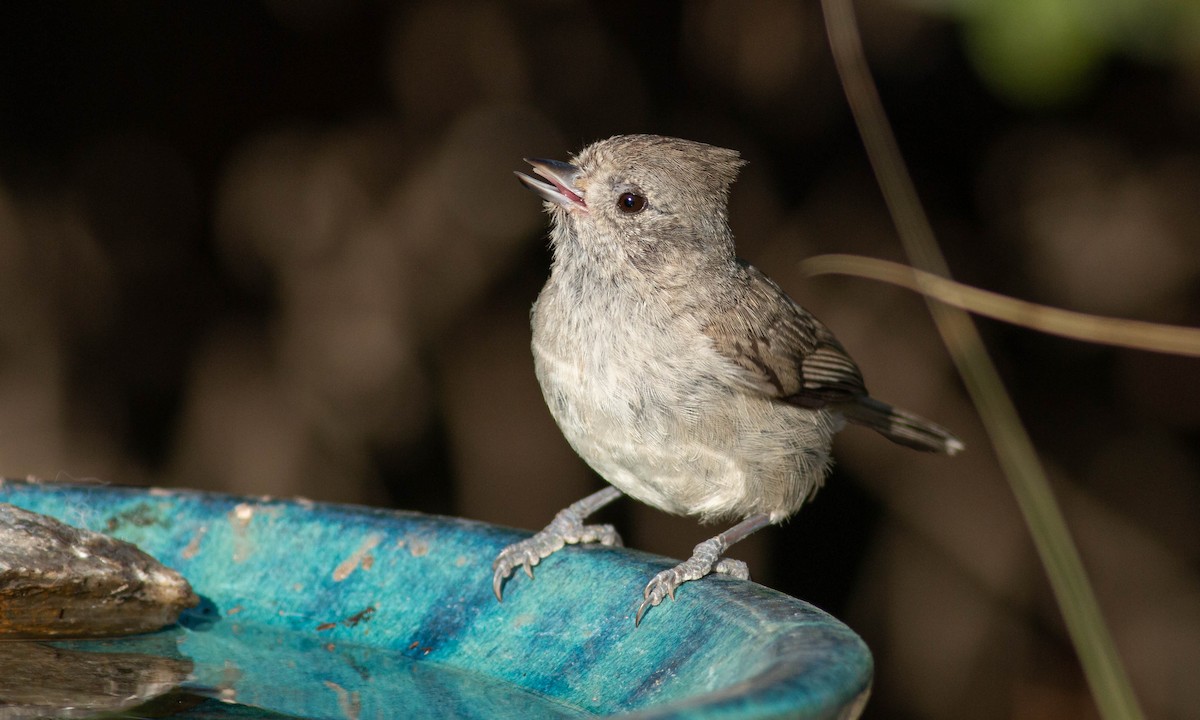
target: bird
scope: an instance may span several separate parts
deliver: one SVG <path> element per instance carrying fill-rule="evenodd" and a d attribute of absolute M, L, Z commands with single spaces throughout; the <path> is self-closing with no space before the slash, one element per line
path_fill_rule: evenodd
<path fill-rule="evenodd" d="M 870 397 L 858 366 L 832 332 L 757 268 L 737 257 L 728 217 L 728 194 L 744 162 L 737 151 L 689 140 L 655 135 L 621 135 L 594 142 L 566 161 L 525 158 L 533 173 L 515 172 L 521 183 L 541 197 L 550 218 L 551 269 L 531 311 L 532 349 L 536 375 L 549 410 L 569 445 L 609 485 L 561 510 L 543 530 L 502 550 L 493 561 L 493 592 L 500 602 L 505 581 L 520 567 L 532 579 L 534 565 L 570 543 L 622 544 L 612 525 L 585 525 L 586 518 L 624 494 L 670 514 L 694 517 L 702 522 L 737 521 L 727 530 L 697 545 L 688 559 L 650 579 L 643 590 L 634 625 L 682 585 L 715 572 L 749 580 L 746 563 L 723 557 L 728 548 L 756 531 L 789 518 L 821 487 L 830 469 L 832 437 L 848 423 L 869 427 L 894 442 L 917 450 L 954 455 L 965 445 L 944 427 Z"/>

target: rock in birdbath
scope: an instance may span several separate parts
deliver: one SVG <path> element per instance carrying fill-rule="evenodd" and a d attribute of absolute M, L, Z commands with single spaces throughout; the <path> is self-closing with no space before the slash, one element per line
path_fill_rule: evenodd
<path fill-rule="evenodd" d="M 197 605 L 198 599 L 185 579 L 130 543 L 68 525 L 54 519 L 5 504 L 0 504 L 0 638 L 100 637 L 150 632 L 175 622 L 181 610 Z"/>

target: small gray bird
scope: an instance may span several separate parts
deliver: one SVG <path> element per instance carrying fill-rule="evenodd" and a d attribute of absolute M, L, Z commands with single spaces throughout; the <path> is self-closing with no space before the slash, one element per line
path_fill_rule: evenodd
<path fill-rule="evenodd" d="M 674 138 L 632 134 L 592 143 L 568 163 L 528 158 L 537 178 L 517 172 L 518 179 L 544 199 L 552 220 L 553 268 L 532 310 L 532 347 L 536 371 L 547 406 L 572 448 L 612 486 L 568 506 L 542 531 L 503 550 L 494 561 L 493 589 L 500 600 L 504 581 L 520 566 L 532 578 L 532 567 L 568 543 L 621 544 L 612 525 L 583 525 L 585 518 L 623 493 L 669 513 L 699 517 L 701 521 L 740 519 L 731 529 L 697 545 L 690 559 L 655 576 L 646 586 L 634 623 L 682 584 L 716 571 L 748 580 L 746 563 L 721 557 L 729 547 L 759 529 L 790 517 L 821 486 L 829 468 L 832 437 L 849 419 L 907 447 L 953 455 L 965 446 L 938 425 L 869 397 L 858 367 L 832 333 L 756 268 L 736 258 L 727 216 L 728 190 L 743 163 L 736 151 Z"/>

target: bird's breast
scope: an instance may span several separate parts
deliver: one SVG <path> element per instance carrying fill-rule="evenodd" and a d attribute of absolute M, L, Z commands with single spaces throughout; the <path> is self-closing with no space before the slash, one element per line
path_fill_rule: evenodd
<path fill-rule="evenodd" d="M 568 314 L 557 303 L 540 303 L 535 310 L 532 344 L 537 375 L 555 418 L 588 427 L 618 425 L 645 431 L 687 400 L 679 395 L 691 384 L 691 365 L 700 353 L 710 352 L 699 328 L 685 318 L 672 318 L 641 305 L 611 307 L 597 302 L 589 307 L 577 306 Z"/>
<path fill-rule="evenodd" d="M 757 512 L 790 513 L 820 477 L 802 465 L 808 463 L 797 443 L 808 442 L 827 448 L 829 435 L 810 437 L 805 424 L 808 413 L 749 395 L 721 375 L 723 366 L 699 324 L 682 315 L 672 315 L 643 307 L 610 308 L 598 315 L 599 308 L 563 304 L 560 297 L 544 293 L 535 307 L 533 349 L 537 375 L 548 407 L 571 446 L 600 475 L 627 494 L 667 512 L 713 517 Z"/>

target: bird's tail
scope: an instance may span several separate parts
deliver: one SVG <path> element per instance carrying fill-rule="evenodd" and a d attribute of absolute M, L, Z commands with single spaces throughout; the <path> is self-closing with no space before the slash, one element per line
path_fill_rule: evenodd
<path fill-rule="evenodd" d="M 847 420 L 874 430 L 896 443 L 919 450 L 954 455 L 966 448 L 961 440 L 942 427 L 916 415 L 863 395 L 840 409 Z"/>

